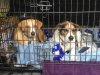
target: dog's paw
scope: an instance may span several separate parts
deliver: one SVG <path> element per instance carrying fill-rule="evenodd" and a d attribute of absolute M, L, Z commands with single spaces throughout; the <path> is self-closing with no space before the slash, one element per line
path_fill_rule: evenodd
<path fill-rule="evenodd" d="M 89 49 L 89 47 L 82 47 L 79 52 L 80 53 L 82 53 Z"/>

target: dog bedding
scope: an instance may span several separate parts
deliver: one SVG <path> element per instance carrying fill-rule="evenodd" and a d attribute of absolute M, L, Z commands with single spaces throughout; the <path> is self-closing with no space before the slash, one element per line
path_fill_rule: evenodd
<path fill-rule="evenodd" d="M 17 64 L 31 65 L 30 64 L 34 65 L 35 68 L 40 68 L 40 65 L 39 65 L 40 63 L 39 63 L 41 61 L 41 58 L 42 58 L 42 54 L 41 54 L 43 52 L 41 48 L 41 45 L 38 44 L 36 43 L 31 43 L 27 45 L 21 45 L 21 44 L 18 44 L 16 46 L 18 51 L 17 53 Z M 35 64 L 35 65 L 34 64 Z"/>

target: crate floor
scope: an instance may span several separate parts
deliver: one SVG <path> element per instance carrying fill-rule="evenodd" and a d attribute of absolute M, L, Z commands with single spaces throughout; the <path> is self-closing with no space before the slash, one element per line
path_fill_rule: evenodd
<path fill-rule="evenodd" d="M 30 66 L 28 67 L 17 67 L 11 66 L 7 64 L 3 65 L 5 64 L 1 65 L 0 66 L 1 66 L 0 69 L 0 75 L 42 75 L 42 70 L 40 70 Z"/>
<path fill-rule="evenodd" d="M 43 75 L 41 73 L 29 72 L 11 72 L 7 71 L 1 72 L 0 70 L 0 75 Z"/>

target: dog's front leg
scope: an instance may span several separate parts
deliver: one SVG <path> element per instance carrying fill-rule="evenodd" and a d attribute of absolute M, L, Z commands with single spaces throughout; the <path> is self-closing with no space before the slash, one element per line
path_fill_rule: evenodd
<path fill-rule="evenodd" d="M 68 61 L 75 61 L 76 59 L 76 52 L 75 48 L 72 48 L 71 51 L 70 56 L 70 60 Z"/>

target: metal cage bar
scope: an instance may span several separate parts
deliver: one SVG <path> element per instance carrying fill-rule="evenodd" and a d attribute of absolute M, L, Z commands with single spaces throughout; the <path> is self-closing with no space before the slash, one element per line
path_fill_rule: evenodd
<path fill-rule="evenodd" d="M 37 70 L 35 67 L 34 69 L 32 68 L 38 65 L 41 67 L 41 64 L 39 64 L 41 60 L 42 56 L 44 58 L 43 62 L 44 61 L 47 59 L 51 59 L 52 54 L 54 54 L 50 50 L 58 48 L 58 46 L 59 44 L 55 42 L 49 41 L 50 38 L 54 36 L 54 40 L 56 40 L 58 38 L 61 38 L 61 35 L 56 36 L 56 35 L 55 31 L 58 29 L 58 33 L 59 35 L 61 33 L 59 32 L 65 29 L 61 28 L 63 29 L 57 28 L 55 27 L 58 25 L 63 24 L 64 21 L 73 22 L 76 26 L 77 24 L 81 27 L 80 28 L 82 34 L 82 38 L 81 40 L 82 42 L 84 37 L 85 39 L 86 47 L 90 44 L 92 49 L 92 47 L 94 44 L 95 43 L 98 47 L 96 51 L 94 53 L 90 48 L 90 54 L 86 53 L 82 55 L 83 54 L 77 54 L 76 50 L 74 55 L 71 56 L 75 56 L 75 61 L 83 62 L 83 58 L 84 58 L 84 62 L 87 62 L 87 58 L 93 59 L 91 58 L 95 57 L 95 62 L 96 64 L 99 60 L 100 54 L 99 55 L 100 37 L 100 31 L 99 27 L 100 21 L 100 10 L 99 6 L 100 2 L 99 0 L 62 0 L 64 1 L 60 0 L 10 0 L 10 2 L 9 4 L 9 0 L 6 1 L 4 0 L 1 0 L 0 5 L 1 6 L 0 11 L 0 26 L 1 24 L 0 31 L 0 62 L 1 66 L 3 64 L 5 65 L 1 68 L 0 69 L 8 69 L 8 65 L 10 65 L 11 69 L 18 70 L 20 70 L 20 68 L 15 69 L 15 65 L 20 65 L 22 71 L 23 70 L 27 71 L 31 70 L 32 71 L 36 69 Z M 21 31 L 22 31 L 22 35 L 24 35 L 28 37 L 29 39 L 24 41 L 29 41 L 28 42 L 28 46 L 27 44 L 26 47 L 17 43 L 17 48 L 15 44 L 15 43 L 19 41 L 23 41 L 24 40 L 13 40 L 12 37 L 14 37 L 16 33 L 15 32 L 18 28 L 20 32 Z M 45 34 L 46 38 L 46 42 L 40 43 L 39 43 L 32 41 L 33 39 L 30 35 L 34 35 L 36 31 L 41 31 Z M 63 59 L 66 62 L 72 61 L 71 60 L 70 54 L 66 54 Z M 19 63 L 23 62 L 25 62 L 20 59 L 21 57 L 21 53 L 26 61 L 24 64 L 24 69 L 23 66 Z M 35 26 L 33 26 L 33 24 L 34 22 L 34 25 L 38 25 L 39 22 L 41 25 L 39 29 Z M 18 58 L 17 55 L 19 50 L 17 49 L 23 49 L 22 52 L 19 53 Z M 35 30 L 34 31 L 33 33 L 29 33 L 28 31 L 31 31 L 31 30 Z M 58 39 L 59 41 L 60 45 L 63 42 L 59 39 Z M 29 19 L 34 19 L 29 22 L 27 21 Z M 36 33 L 36 36 L 38 36 L 38 34 L 43 34 L 41 33 Z M 27 26 L 28 25 L 28 23 L 30 23 L 31 27 Z M 24 28 L 23 24 L 28 27 Z M 80 58 L 77 60 L 76 55 Z M 70 60 L 65 60 L 67 59 L 66 57 L 69 56 L 68 58 Z M 38 37 L 37 37 L 36 40 L 40 38 Z M 26 20 L 24 23 L 22 22 L 25 20 Z M 70 32 L 69 34 L 71 35 L 72 33 Z M 87 34 L 83 33 L 85 32 L 89 34 Z M 95 53 L 95 55 L 93 55 L 91 54 Z M 26 68 L 25 66 L 29 65 Z M 26 32 L 23 30 L 25 30 L 28 32 Z M 17 38 L 19 37 L 17 34 Z M 75 34 L 75 38 L 76 40 L 76 36 Z M 92 62 L 91 60 L 88 62 Z M 67 53 L 66 51 L 64 54 Z M 3 1 L 5 2 L 3 3 L 2 1 Z M 24 38 L 24 36 L 21 37 Z M 31 50 L 34 49 L 34 51 Z M 33 60 L 30 59 L 32 58 Z M 18 27 L 19 25 L 19 29 Z M 53 43 L 53 47 L 52 45 Z M 19 58 L 19 62 L 18 60 Z"/>

